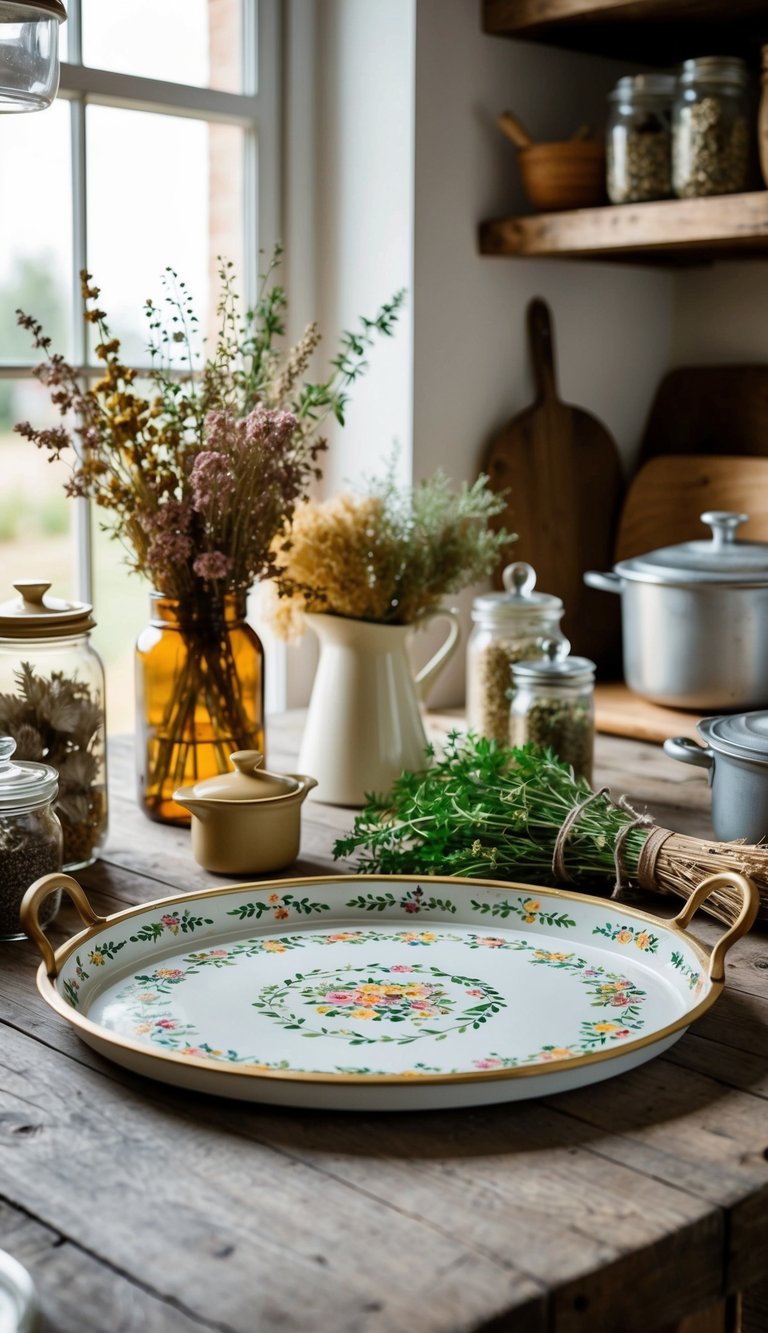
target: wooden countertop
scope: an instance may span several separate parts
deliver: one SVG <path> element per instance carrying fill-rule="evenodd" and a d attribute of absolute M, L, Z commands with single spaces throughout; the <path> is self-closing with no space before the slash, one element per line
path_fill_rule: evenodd
<path fill-rule="evenodd" d="M 764 1333 L 768 1325 L 761 1287 L 768 1251 L 768 955 L 765 931 L 756 931 L 732 948 L 724 996 L 668 1053 L 605 1083 L 550 1098 L 471 1110 L 388 1115 L 309 1112 L 230 1102 L 150 1082 L 98 1057 L 38 997 L 33 978 L 40 958 L 27 941 L 1 944 L 0 1245 L 30 1269 L 42 1307 L 41 1333 L 202 1333 L 470 1333 L 673 1333 L 736 1333 L 736 1293 L 747 1291 L 742 1333 Z M 189 888 L 222 883 L 195 866 L 186 831 L 148 822 L 134 799 L 131 744 L 115 743 L 110 756 L 110 835 L 104 859 L 79 877 L 99 914 Z M 628 796 L 668 827 L 708 836 L 709 795 L 704 775 L 668 761 L 657 747 L 634 740 L 598 736 L 596 782 Z M 333 839 L 352 824 L 350 811 L 306 803 L 301 858 L 290 874 L 329 873 Z M 295 759 L 300 716 L 273 719 L 268 734 L 270 768 L 290 768 Z M 56 944 L 79 928 L 73 911 L 65 905 L 51 933 Z M 710 943 L 721 933 L 717 922 L 698 916 L 695 933 Z M 679 903 L 658 897 L 645 904 L 664 916 L 679 910 Z"/>

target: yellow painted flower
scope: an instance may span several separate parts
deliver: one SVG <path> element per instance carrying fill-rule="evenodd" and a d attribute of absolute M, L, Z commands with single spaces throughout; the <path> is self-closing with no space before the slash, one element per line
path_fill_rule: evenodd
<path fill-rule="evenodd" d="M 596 1032 L 610 1032 L 616 1030 L 619 1026 L 617 1022 L 604 1021 L 602 1022 L 594 1022 L 593 1027 Z"/>
<path fill-rule="evenodd" d="M 625 929 L 620 931 L 616 937 L 619 943 L 629 943 L 632 939 L 632 930 Z"/>
<path fill-rule="evenodd" d="M 264 950 L 271 952 L 285 952 L 285 945 L 278 941 L 269 940 L 264 943 Z"/>
<path fill-rule="evenodd" d="M 646 949 L 650 941 L 650 937 L 647 932 L 643 931 L 635 937 L 635 945 L 642 950 Z"/>
<path fill-rule="evenodd" d="M 377 1013 L 375 1009 L 362 1007 L 351 1010 L 351 1015 L 352 1017 L 365 1020 L 372 1019 L 377 1017 Z"/>
<path fill-rule="evenodd" d="M 316 1012 L 319 1014 L 324 1014 L 329 1012 L 330 1006 L 326 1005 L 322 1005 L 320 1006 L 316 1006 Z"/>
<path fill-rule="evenodd" d="M 142 1035 L 148 1032 L 152 1029 L 152 1024 L 144 1022 L 134 1027 L 134 1031 L 135 1035 Z"/>
<path fill-rule="evenodd" d="M 89 955 L 89 961 L 95 966 L 99 966 L 104 965 L 104 960 L 103 956 L 95 951 L 92 951 Z"/>
<path fill-rule="evenodd" d="M 527 914 L 535 913 L 539 910 L 541 905 L 539 901 L 530 899 L 522 904 L 523 909 Z"/>
<path fill-rule="evenodd" d="M 535 950 L 533 956 L 552 961 L 564 961 L 573 956 L 570 952 L 560 952 L 540 950 Z"/>
<path fill-rule="evenodd" d="M 419 937 L 421 941 L 426 943 L 433 942 L 436 938 L 435 932 L 422 932 Z"/>

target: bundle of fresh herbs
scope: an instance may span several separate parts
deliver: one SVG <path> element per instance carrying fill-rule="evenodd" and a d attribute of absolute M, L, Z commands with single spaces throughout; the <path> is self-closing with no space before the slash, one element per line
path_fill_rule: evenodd
<path fill-rule="evenodd" d="M 404 771 L 387 794 L 370 796 L 348 836 L 334 843 L 335 858 L 354 858 L 354 869 L 364 873 L 454 876 L 507 880 L 544 885 L 562 884 L 595 892 L 640 881 L 643 887 L 687 898 L 703 877 L 726 869 L 750 875 L 763 895 L 760 917 L 768 920 L 768 848 L 711 842 L 657 829 L 647 817 L 639 816 L 623 799 L 616 803 L 607 791 L 596 792 L 550 751 L 533 747 L 507 748 L 487 739 L 451 731 L 440 757 L 429 751 L 430 765 L 420 772 Z M 710 896 L 705 907 L 721 920 L 731 922 L 741 904 L 737 890 L 725 887 Z"/>

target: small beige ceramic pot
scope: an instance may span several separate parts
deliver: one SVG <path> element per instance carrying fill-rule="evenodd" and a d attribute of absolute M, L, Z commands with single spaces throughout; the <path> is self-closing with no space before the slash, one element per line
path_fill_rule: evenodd
<path fill-rule="evenodd" d="M 230 755 L 235 770 L 176 790 L 172 798 L 191 813 L 192 852 L 198 863 L 211 872 L 225 874 L 260 874 L 284 868 L 296 859 L 300 847 L 301 806 L 307 794 L 316 784 L 316 778 L 300 774 L 278 775 L 262 769 L 263 755 L 258 751 L 240 751 Z"/>

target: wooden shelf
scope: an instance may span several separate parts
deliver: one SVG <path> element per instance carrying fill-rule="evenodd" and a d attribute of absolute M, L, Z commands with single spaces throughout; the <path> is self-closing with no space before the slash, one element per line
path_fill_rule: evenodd
<path fill-rule="evenodd" d="M 686 58 L 699 55 L 730 54 L 746 56 L 759 68 L 759 47 L 768 40 L 768 8 L 764 0 L 483 0 L 483 24 L 485 33 L 535 41 L 661 67 L 671 66 Z"/>
<path fill-rule="evenodd" d="M 479 247 L 483 255 L 549 258 L 561 258 L 685 265 L 732 257 L 768 257 L 768 189 L 745 194 L 612 206 L 490 220 L 480 224 Z"/>

